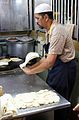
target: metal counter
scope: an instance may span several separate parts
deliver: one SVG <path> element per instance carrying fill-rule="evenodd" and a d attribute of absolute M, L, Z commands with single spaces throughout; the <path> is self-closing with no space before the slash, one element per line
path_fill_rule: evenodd
<path fill-rule="evenodd" d="M 42 89 L 51 89 L 46 83 L 46 82 L 42 80 L 39 76 L 35 75 L 30 75 L 30 76 L 23 73 L 21 70 L 17 69 L 15 70 L 13 71 L 15 72 L 7 72 L 7 74 L 3 74 L 5 73 L 3 71 L 1 75 L 0 73 L 0 85 L 2 85 L 4 90 L 6 93 L 10 93 L 13 97 L 17 94 L 20 93 L 28 92 L 32 92 L 34 91 L 36 92 Z M 70 102 L 69 102 L 61 96 L 59 94 L 60 98 L 60 102 L 58 103 L 54 103 L 47 105 L 43 105 L 39 107 L 36 107 L 24 109 L 18 110 L 18 114 L 15 116 L 14 117 L 14 118 L 19 117 L 27 116 L 31 115 L 35 115 L 36 113 L 40 113 L 54 110 L 68 107 L 70 106 Z"/>

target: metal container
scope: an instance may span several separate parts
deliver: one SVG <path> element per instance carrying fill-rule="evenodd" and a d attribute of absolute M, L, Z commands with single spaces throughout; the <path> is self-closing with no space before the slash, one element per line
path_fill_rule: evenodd
<path fill-rule="evenodd" d="M 33 38 L 27 37 L 18 37 L 16 41 L 10 41 L 12 40 L 8 41 L 8 54 L 11 56 L 17 56 L 23 58 L 25 58 L 28 52 L 34 51 L 35 49 L 34 48 L 34 44 L 35 42 Z"/>

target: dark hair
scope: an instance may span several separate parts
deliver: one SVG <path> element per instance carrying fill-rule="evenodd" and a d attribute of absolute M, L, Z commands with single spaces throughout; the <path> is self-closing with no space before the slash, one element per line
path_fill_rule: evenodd
<path fill-rule="evenodd" d="M 43 18 L 46 13 L 49 17 L 49 18 L 53 20 L 53 11 L 49 11 L 51 12 L 45 12 L 39 13 Z"/>

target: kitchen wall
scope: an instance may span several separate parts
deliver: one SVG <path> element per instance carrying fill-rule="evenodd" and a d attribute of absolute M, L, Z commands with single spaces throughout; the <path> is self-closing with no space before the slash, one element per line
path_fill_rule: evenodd
<path fill-rule="evenodd" d="M 31 23 L 33 22 L 30 22 L 30 19 L 32 16 L 33 15 L 30 15 L 30 17 L 29 19 L 29 15 L 30 13 L 31 14 L 31 11 L 32 13 L 31 9 L 28 13 L 28 9 L 30 5 L 31 6 L 32 3 L 30 3 L 30 4 L 28 7 L 29 1 L 27 0 L 0 0 L 0 30 L 1 32 L 8 31 L 23 31 L 31 28 L 29 28 L 29 23 L 31 27 L 32 26 Z"/>

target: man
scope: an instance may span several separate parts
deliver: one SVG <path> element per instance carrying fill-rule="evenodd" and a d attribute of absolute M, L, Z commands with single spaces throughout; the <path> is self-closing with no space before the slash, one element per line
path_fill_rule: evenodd
<path fill-rule="evenodd" d="M 43 27 L 46 31 L 46 44 L 44 46 L 46 53 L 45 57 L 44 57 L 38 62 L 32 66 L 31 67 L 21 68 L 25 73 L 29 75 L 39 73 L 44 71 L 45 70 L 49 69 L 49 70 L 46 82 L 47 82 L 48 85 L 54 89 L 64 97 L 69 100 L 71 94 L 75 79 L 76 75 L 76 63 L 74 57 L 75 59 L 75 50 L 73 44 L 73 42 L 69 34 L 66 30 L 64 26 L 56 23 L 56 22 L 53 18 L 53 12 L 50 6 L 51 5 L 45 4 L 47 3 L 43 3 L 39 5 L 38 5 L 35 9 L 34 13 L 36 21 L 38 26 L 43 29 Z M 59 118 L 55 118 L 55 120 L 67 120 L 66 117 L 67 119 L 66 113 L 64 116 L 63 111 L 57 112 L 59 113 L 55 115 Z"/>

